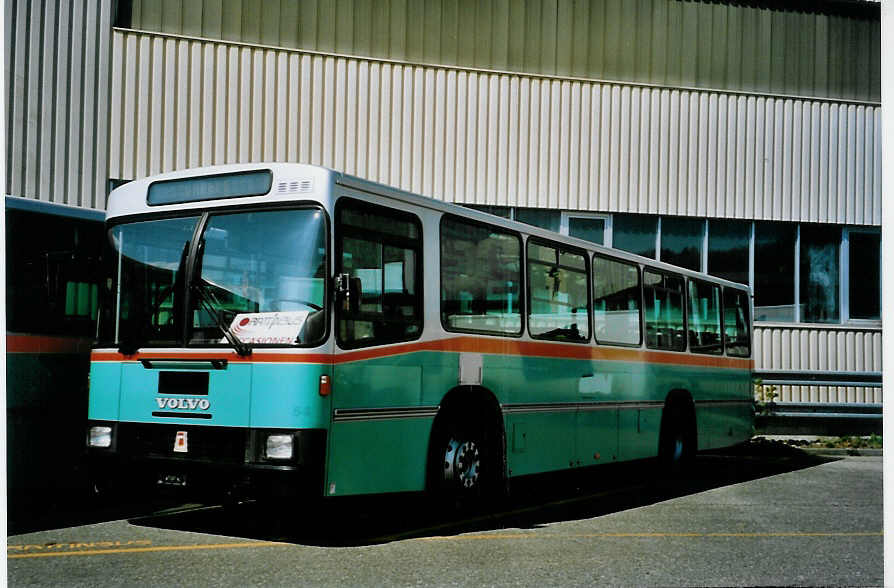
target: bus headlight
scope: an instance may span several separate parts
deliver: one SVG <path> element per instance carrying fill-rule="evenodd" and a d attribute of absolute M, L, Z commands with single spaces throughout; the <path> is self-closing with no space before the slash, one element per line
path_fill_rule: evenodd
<path fill-rule="evenodd" d="M 112 443 L 112 427 L 108 426 L 93 426 L 89 429 L 88 440 L 88 446 L 92 447 L 107 448 L 111 447 Z"/>
<path fill-rule="evenodd" d="M 267 436 L 265 457 L 268 459 L 280 459 L 287 460 L 292 458 L 293 454 L 293 436 L 289 434 L 273 434 Z"/>

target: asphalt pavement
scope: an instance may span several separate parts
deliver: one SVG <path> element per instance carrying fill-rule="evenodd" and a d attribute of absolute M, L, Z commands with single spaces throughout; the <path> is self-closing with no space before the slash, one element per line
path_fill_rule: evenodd
<path fill-rule="evenodd" d="M 414 495 L 285 507 L 280 504 L 246 504 L 230 506 L 183 504 L 122 504 L 79 514 L 83 524 L 53 528 L 52 521 L 41 521 L 41 530 L 8 536 L 8 578 L 10 586 L 126 586 L 130 585 L 259 586 L 311 585 L 336 586 L 595 586 L 769 586 L 882 586 L 882 457 L 821 457 L 767 443 L 699 457 L 696 471 L 684 482 L 658 478 L 650 463 L 557 476 L 543 476 L 514 484 L 512 498 L 484 513 L 459 515 Z"/>

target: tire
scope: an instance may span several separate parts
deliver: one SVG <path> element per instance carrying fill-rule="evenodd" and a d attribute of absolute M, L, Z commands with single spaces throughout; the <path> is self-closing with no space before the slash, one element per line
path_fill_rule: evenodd
<path fill-rule="evenodd" d="M 695 460 L 696 446 L 695 420 L 691 407 L 686 403 L 679 400 L 668 405 L 664 410 L 659 441 L 659 461 L 663 472 L 670 477 L 679 478 L 691 472 Z"/>
<path fill-rule="evenodd" d="M 432 440 L 432 450 L 429 457 L 429 487 L 437 500 L 458 510 L 473 510 L 487 506 L 499 493 L 503 478 L 501 470 L 502 462 L 498 435 L 477 420 L 466 418 L 461 414 L 445 415 L 444 420 L 437 424 Z"/>

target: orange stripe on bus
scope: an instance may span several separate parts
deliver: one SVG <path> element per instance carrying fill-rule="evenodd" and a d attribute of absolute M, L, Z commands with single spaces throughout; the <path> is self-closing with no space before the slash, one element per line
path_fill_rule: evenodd
<path fill-rule="evenodd" d="M 190 360 L 225 360 L 235 363 L 300 363 L 337 364 L 374 359 L 425 351 L 454 352 L 467 352 L 500 355 L 606 361 L 618 361 L 735 369 L 753 369 L 754 360 L 635 349 L 602 347 L 561 343 L 540 342 L 467 336 L 399 344 L 328 354 L 298 354 L 257 352 L 248 357 L 241 357 L 233 352 L 189 353 L 144 352 L 129 356 L 114 352 L 93 351 L 91 361 Z"/>
<path fill-rule="evenodd" d="M 72 337 L 59 337 L 8 333 L 6 337 L 6 347 L 7 353 L 86 353 L 90 351 L 92 341 L 88 339 Z"/>

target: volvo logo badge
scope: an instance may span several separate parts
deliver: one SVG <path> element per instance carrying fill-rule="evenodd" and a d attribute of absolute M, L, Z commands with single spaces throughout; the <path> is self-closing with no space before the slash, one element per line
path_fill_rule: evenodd
<path fill-rule="evenodd" d="M 180 410 L 197 410 L 206 411 L 210 409 L 210 402 L 208 399 L 188 398 L 155 398 L 159 409 Z"/>

